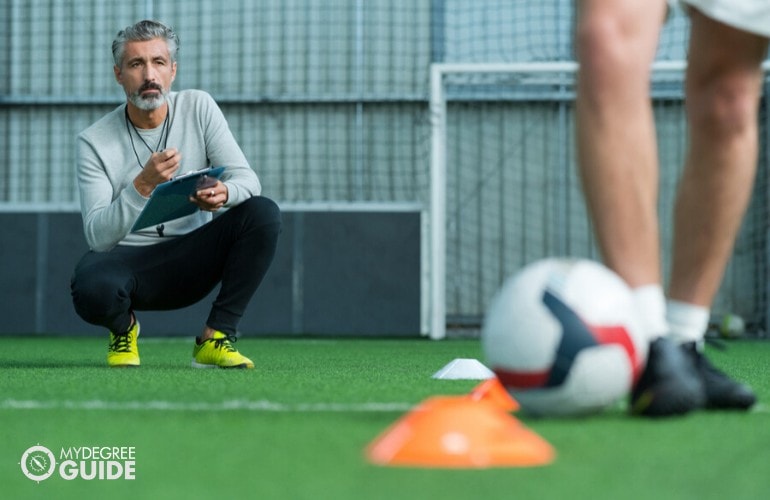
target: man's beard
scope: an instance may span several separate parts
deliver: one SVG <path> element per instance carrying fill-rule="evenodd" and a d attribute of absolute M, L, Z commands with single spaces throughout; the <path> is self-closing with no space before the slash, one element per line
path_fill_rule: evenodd
<path fill-rule="evenodd" d="M 169 91 L 156 84 L 145 84 L 137 90 L 129 94 L 128 98 L 131 103 L 138 108 L 147 111 L 154 110 L 162 106 L 165 101 Z M 154 89 L 159 91 L 159 95 L 154 95 L 142 96 L 141 93 L 149 89 Z"/>

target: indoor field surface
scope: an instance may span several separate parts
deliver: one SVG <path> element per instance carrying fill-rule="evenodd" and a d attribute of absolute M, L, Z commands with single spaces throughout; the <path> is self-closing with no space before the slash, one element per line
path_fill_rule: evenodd
<path fill-rule="evenodd" d="M 651 420 L 628 417 L 621 406 L 588 418 L 538 420 L 516 413 L 512 415 L 551 444 L 558 454 L 552 464 L 539 467 L 456 469 L 381 466 L 368 463 L 364 450 L 374 439 L 426 398 L 469 394 L 480 382 L 476 380 L 437 380 L 431 376 L 455 358 L 483 358 L 478 340 L 240 339 L 235 347 L 255 361 L 256 369 L 247 371 L 196 370 L 189 367 L 192 340 L 140 338 L 141 368 L 112 370 L 105 366 L 106 339 L 29 337 L 4 337 L 0 360 L 0 497 L 10 499 L 44 498 L 169 499 L 436 499 L 748 499 L 767 498 L 770 487 L 770 379 L 767 375 L 770 342 L 745 340 L 727 343 L 727 350 L 707 350 L 714 363 L 755 388 L 760 402 L 750 413 L 701 412 L 678 418 Z M 109 453 L 133 457 L 133 470 L 116 479 L 100 479 L 96 467 L 94 479 L 66 478 L 57 471 L 41 481 L 29 480 L 21 470 L 24 457 L 29 468 L 45 467 L 45 459 L 24 454 L 36 445 L 50 450 L 60 464 L 76 449 L 96 449 L 102 462 Z"/>

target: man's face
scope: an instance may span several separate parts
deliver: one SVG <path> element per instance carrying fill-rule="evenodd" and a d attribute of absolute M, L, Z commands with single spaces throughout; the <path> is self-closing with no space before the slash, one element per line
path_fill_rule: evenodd
<path fill-rule="evenodd" d="M 155 39 L 148 41 L 131 41 L 126 43 L 122 64 L 114 67 L 115 77 L 118 82 L 125 90 L 128 100 L 139 109 L 148 110 L 158 109 L 164 102 L 176 73 L 176 63 L 171 61 L 166 41 L 162 39 Z"/>

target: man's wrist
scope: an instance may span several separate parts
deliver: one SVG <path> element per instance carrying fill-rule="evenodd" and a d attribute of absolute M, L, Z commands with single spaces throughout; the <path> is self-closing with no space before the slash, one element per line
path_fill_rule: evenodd
<path fill-rule="evenodd" d="M 140 177 L 136 177 L 133 182 L 135 188 L 138 193 L 144 197 L 149 198 L 155 188 L 156 187 L 146 182 L 142 181 Z"/>

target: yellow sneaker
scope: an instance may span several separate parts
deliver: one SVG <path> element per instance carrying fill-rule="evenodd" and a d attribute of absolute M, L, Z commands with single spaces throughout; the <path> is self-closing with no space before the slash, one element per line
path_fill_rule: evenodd
<path fill-rule="evenodd" d="M 254 363 L 248 358 L 240 354 L 232 345 L 237 339 L 217 330 L 211 338 L 199 343 L 199 339 L 196 339 L 193 351 L 192 367 L 197 368 L 243 368 L 250 369 L 254 368 Z"/>
<path fill-rule="evenodd" d="M 120 335 L 110 332 L 110 340 L 107 357 L 107 362 L 110 367 L 131 367 L 140 365 L 140 360 L 138 350 L 138 344 L 137 340 L 140 332 L 140 326 L 138 321 L 135 321 L 133 327 L 125 334 Z"/>

